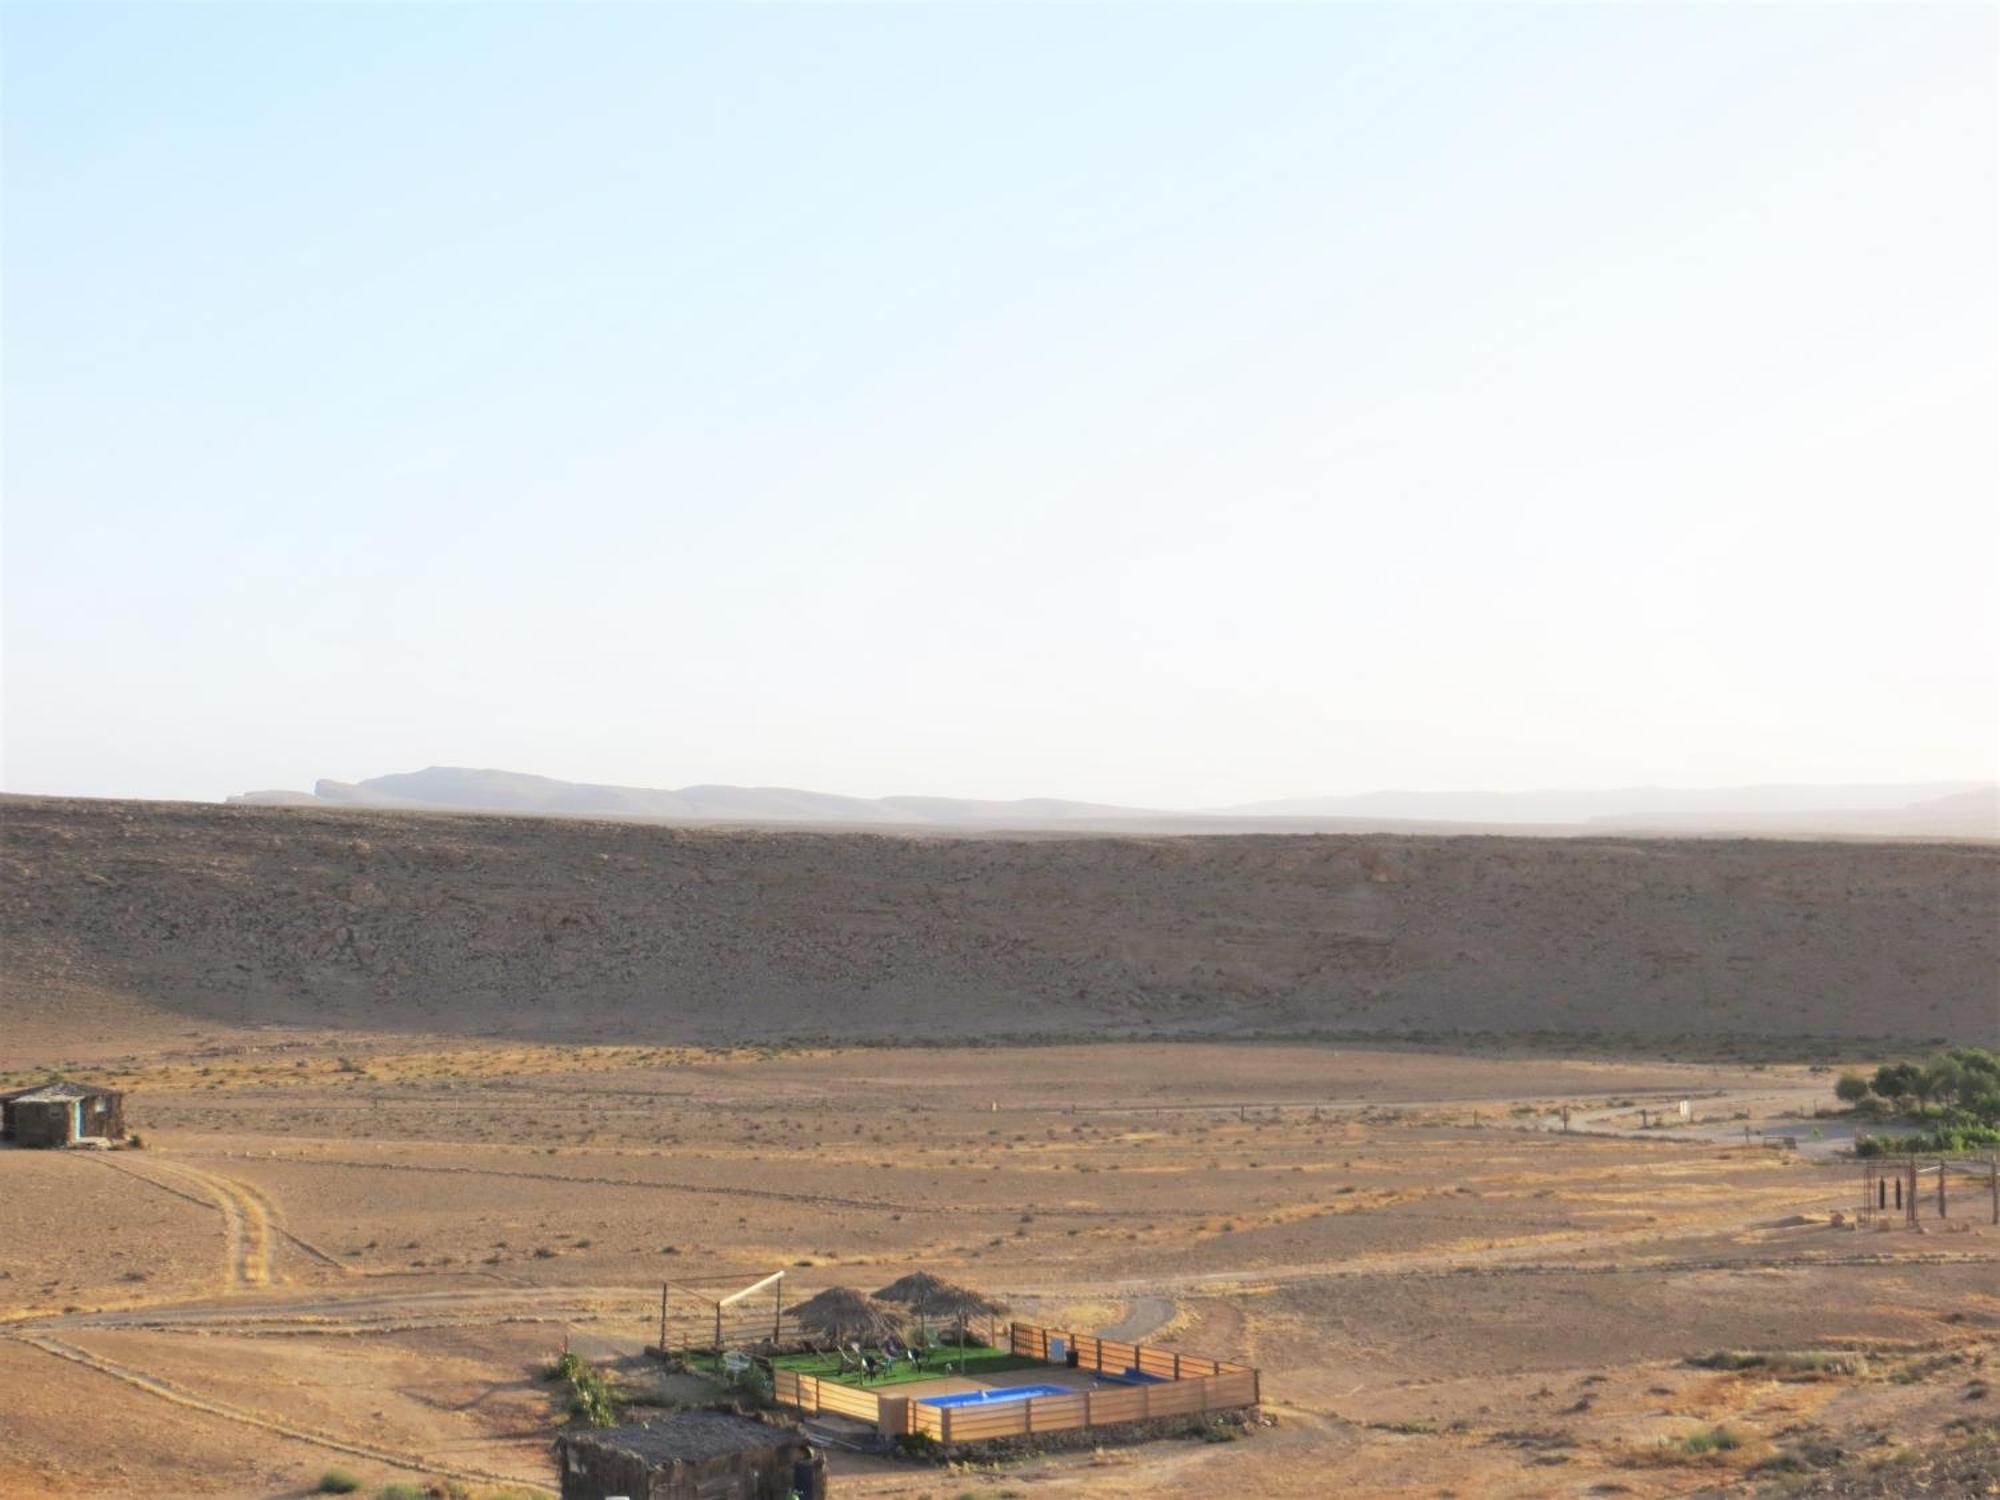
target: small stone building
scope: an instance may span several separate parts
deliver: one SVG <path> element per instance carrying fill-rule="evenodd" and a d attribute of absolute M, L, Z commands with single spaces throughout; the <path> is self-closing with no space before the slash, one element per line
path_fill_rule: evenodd
<path fill-rule="evenodd" d="M 827 1494 L 824 1461 L 800 1428 L 768 1424 L 725 1412 L 684 1411 L 643 1423 L 607 1429 L 563 1432 L 555 1441 L 562 1500 L 789 1500 L 823 1500 Z"/>
<path fill-rule="evenodd" d="M 90 1085 L 67 1082 L 54 1082 L 0 1096 L 0 1141 L 22 1146 L 55 1147 L 91 1140 L 117 1141 L 125 1135 L 121 1092 Z"/>

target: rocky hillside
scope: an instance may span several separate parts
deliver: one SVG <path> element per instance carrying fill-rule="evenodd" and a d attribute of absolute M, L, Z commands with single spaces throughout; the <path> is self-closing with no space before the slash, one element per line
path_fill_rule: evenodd
<path fill-rule="evenodd" d="M 14 799 L 0 803 L 0 1025 L 58 1006 L 80 1028 L 135 1014 L 411 1030 L 671 1041 L 809 1037 L 944 1038 L 1039 1034 L 1555 1031 L 1654 1038 L 1733 1035 L 1993 1038 L 2000 1025 L 2000 849 L 1982 846 L 1587 838 L 962 836 L 700 829 L 408 812 Z"/>

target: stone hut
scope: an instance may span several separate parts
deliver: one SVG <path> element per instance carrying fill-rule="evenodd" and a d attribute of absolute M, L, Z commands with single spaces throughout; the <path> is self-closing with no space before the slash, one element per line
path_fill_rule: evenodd
<path fill-rule="evenodd" d="M 53 1147 L 95 1140 L 111 1142 L 125 1135 L 121 1092 L 86 1084 L 54 1082 L 0 1096 L 0 1140 L 20 1146 Z"/>
<path fill-rule="evenodd" d="M 789 1500 L 826 1500 L 825 1462 L 800 1428 L 773 1425 L 725 1412 L 685 1411 L 643 1423 L 602 1430 L 583 1429 L 561 1433 L 555 1443 L 563 1500 Z"/>

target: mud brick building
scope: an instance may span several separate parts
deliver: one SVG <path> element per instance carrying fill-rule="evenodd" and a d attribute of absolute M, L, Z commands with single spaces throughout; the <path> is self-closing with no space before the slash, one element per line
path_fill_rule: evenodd
<path fill-rule="evenodd" d="M 67 1082 L 54 1082 L 0 1096 L 0 1141 L 22 1146 L 55 1147 L 90 1140 L 116 1141 L 125 1134 L 122 1093 L 91 1085 Z"/>
<path fill-rule="evenodd" d="M 725 1412 L 688 1411 L 644 1423 L 603 1430 L 566 1431 L 555 1440 L 563 1500 L 792 1500 L 823 1500 L 827 1493 L 824 1462 L 801 1429 L 768 1424 Z"/>

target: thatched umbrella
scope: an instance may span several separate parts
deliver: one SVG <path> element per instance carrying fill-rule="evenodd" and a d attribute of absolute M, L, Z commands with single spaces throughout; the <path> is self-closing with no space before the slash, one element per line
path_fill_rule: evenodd
<path fill-rule="evenodd" d="M 907 1315 L 901 1308 L 878 1301 L 852 1288 L 833 1286 L 786 1310 L 804 1334 L 828 1339 L 837 1344 L 845 1342 L 879 1343 L 904 1327 Z"/>
<path fill-rule="evenodd" d="M 957 1328 L 962 1352 L 966 1330 L 972 1317 L 1004 1315 L 1007 1305 L 967 1287 L 947 1281 L 928 1272 L 915 1272 L 898 1279 L 874 1294 L 881 1302 L 901 1304 L 917 1314 L 921 1324 L 934 1317 Z"/>

